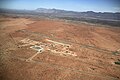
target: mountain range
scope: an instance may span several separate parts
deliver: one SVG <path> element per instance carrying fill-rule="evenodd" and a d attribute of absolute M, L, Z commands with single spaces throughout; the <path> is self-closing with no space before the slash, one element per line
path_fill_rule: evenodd
<path fill-rule="evenodd" d="M 83 21 L 95 23 L 103 23 L 101 24 L 105 23 L 119 26 L 120 24 L 120 14 L 119 12 L 115 13 L 105 12 L 95 12 L 91 11 L 81 12 L 71 11 L 56 9 L 50 9 L 42 8 L 38 8 L 34 10 L 24 10 L 8 9 L 0 9 L 0 13 L 2 14 L 3 13 L 9 13 L 23 15 L 23 14 L 26 15 L 42 16 L 43 16 L 51 18 L 57 18 L 71 20 Z"/>

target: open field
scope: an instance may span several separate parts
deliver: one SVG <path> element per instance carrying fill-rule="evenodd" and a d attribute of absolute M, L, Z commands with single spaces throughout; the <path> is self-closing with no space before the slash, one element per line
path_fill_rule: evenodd
<path fill-rule="evenodd" d="M 115 62 L 120 62 L 120 27 L 114 27 L 103 25 L 97 25 L 87 23 L 75 22 L 67 21 L 63 20 L 47 19 L 42 19 L 42 18 L 38 20 L 26 18 L 16 18 L 6 17 L 0 16 L 0 79 L 3 80 L 120 80 L 120 66 L 119 64 L 115 64 Z"/>

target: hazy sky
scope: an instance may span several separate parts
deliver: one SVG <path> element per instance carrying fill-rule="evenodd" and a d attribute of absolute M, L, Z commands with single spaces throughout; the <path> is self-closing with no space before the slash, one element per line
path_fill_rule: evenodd
<path fill-rule="evenodd" d="M 66 10 L 79 11 L 89 11 L 104 12 L 120 12 L 120 0 L 0 0 L 0 8 L 4 8 L 17 9 L 28 9 L 30 10 L 38 8 L 51 8 L 62 9 Z"/>

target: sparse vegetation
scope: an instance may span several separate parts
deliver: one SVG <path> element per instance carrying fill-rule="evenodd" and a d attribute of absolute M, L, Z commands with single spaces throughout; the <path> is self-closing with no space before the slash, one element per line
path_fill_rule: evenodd
<path fill-rule="evenodd" d="M 115 64 L 120 65 L 120 61 L 116 62 L 114 62 Z"/>
<path fill-rule="evenodd" d="M 112 54 L 116 55 L 120 54 L 120 52 L 116 51 L 115 50 Z"/>
<path fill-rule="evenodd" d="M 120 28 L 118 27 L 101 27 L 101 25 L 95 25 L 80 23 L 72 23 L 72 20 L 70 23 L 63 20 L 56 19 L 56 20 L 51 19 L 42 17 L 43 18 L 34 18 L 37 16 L 28 17 L 24 17 L 25 15 L 21 17 L 21 13 L 20 15 L 19 13 L 20 17 L 14 17 L 14 18 L 9 15 L 9 17 L 6 17 L 1 15 L 0 22 L 0 27 L 4 28 L 5 29 L 0 29 L 0 52 L 2 49 L 2 53 L 0 53 L 0 57 L 1 58 L 2 55 L 5 55 L 4 59 L 0 59 L 1 61 L 0 60 L 0 65 L 3 65 L 0 68 L 0 73 L 5 73 L 2 75 L 0 75 L 0 79 L 7 80 L 23 80 L 21 79 L 30 80 L 38 80 L 36 79 L 45 80 L 55 80 L 53 79 L 58 80 L 58 77 L 64 80 L 70 79 L 71 80 L 81 80 L 81 77 L 86 78 L 85 80 L 89 79 L 96 80 L 110 80 L 119 79 L 119 67 L 116 67 L 116 65 L 112 65 L 113 63 L 114 62 L 119 65 L 119 60 L 115 62 L 115 60 L 119 58 L 119 51 L 120 39 L 117 35 L 120 35 Z M 115 48 L 118 51 L 113 52 Z M 12 16 L 16 16 L 16 14 L 12 14 Z M 118 56 L 113 56 L 113 54 L 118 55 Z M 52 33 L 55 36 L 51 36 Z M 43 47 L 44 49 L 46 51 L 43 51 Z M 20 48 L 16 47 L 19 46 Z M 31 48 L 29 47 L 32 46 Z"/>

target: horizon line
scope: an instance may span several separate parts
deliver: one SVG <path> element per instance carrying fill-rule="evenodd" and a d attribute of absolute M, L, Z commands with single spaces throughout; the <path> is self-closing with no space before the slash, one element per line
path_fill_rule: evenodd
<path fill-rule="evenodd" d="M 120 13 L 118 10 L 118 12 L 106 11 L 102 12 L 104 11 L 95 11 L 91 10 L 85 11 L 80 11 L 68 10 L 64 9 L 52 8 L 48 8 L 41 7 L 34 9 L 17 9 L 13 8 L 15 9 L 11 8 L 0 8 L 0 9 L 4 9 L 15 10 L 35 10 L 39 9 L 39 8 L 44 9 L 51 9 L 62 10 L 66 11 L 79 12 L 89 12 L 102 13 Z"/>

